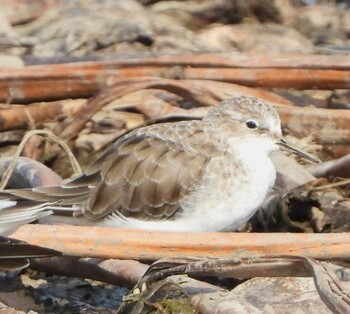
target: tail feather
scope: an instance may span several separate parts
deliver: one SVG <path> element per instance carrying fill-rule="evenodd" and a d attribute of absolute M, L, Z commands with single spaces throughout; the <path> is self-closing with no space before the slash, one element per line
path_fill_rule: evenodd
<path fill-rule="evenodd" d="M 55 250 L 34 245 L 29 244 L 24 242 L 0 236 L 0 270 L 21 269 L 25 267 L 29 266 L 29 262 L 28 258 L 33 258 L 53 256 L 61 255 L 61 253 Z"/>
<path fill-rule="evenodd" d="M 60 186 L 45 186 L 32 188 L 16 189 L 8 189 L 0 192 L 0 235 L 8 235 L 21 225 L 39 219 L 42 221 L 44 216 L 46 221 L 52 221 L 49 217 L 53 213 L 57 216 L 65 216 L 64 220 L 69 217 L 73 217 L 73 213 L 77 211 L 81 211 L 88 199 L 92 188 L 100 181 L 100 174 L 93 174 L 84 174 Z M 69 223 L 77 224 L 73 218 Z M 54 221 L 61 220 L 55 217 Z"/>
<path fill-rule="evenodd" d="M 27 267 L 31 264 L 30 263 L 28 258 L 18 259 L 12 259 L 10 258 L 6 259 L 0 260 L 0 271 L 19 270 Z"/>
<path fill-rule="evenodd" d="M 79 187 L 69 187 L 63 186 L 61 187 L 38 187 L 33 189 L 32 192 L 40 195 L 44 195 L 46 196 L 48 195 L 61 198 L 69 198 L 73 196 L 82 195 L 80 194 L 88 195 L 90 191 L 90 190 L 87 186 Z"/>
<path fill-rule="evenodd" d="M 83 190 L 79 188 L 75 189 L 67 189 L 62 187 L 58 187 L 54 189 L 49 188 L 51 187 L 45 188 L 44 187 L 39 189 L 38 188 L 32 189 L 20 189 L 6 190 L 1 192 L 0 198 L 6 198 L 12 201 L 23 201 L 28 200 L 35 201 L 39 203 L 52 202 L 69 202 L 73 204 L 75 199 L 83 198 L 88 196 L 89 190 Z M 56 193 L 53 191 L 57 189 Z"/>
<path fill-rule="evenodd" d="M 30 223 L 36 220 L 42 219 L 44 217 L 49 216 L 53 214 L 50 203 L 36 204 L 30 203 L 32 204 L 28 204 L 24 205 L 23 202 L 20 206 L 15 205 L 12 207 L 6 209 L 0 210 L 0 235 L 8 235 L 15 231 L 17 228 L 23 224 Z"/>
<path fill-rule="evenodd" d="M 32 214 L 38 214 L 37 218 L 32 219 L 34 220 L 50 214 L 53 209 L 56 214 L 64 213 L 65 215 L 68 211 L 72 216 L 74 210 L 81 207 L 86 201 L 89 195 L 89 188 L 87 187 L 68 188 L 64 187 L 39 187 L 41 188 L 27 189 L 13 189 L 5 190 L 0 192 L 0 220 L 5 217 L 5 213 L 8 218 L 16 216 L 20 217 L 21 215 Z"/>

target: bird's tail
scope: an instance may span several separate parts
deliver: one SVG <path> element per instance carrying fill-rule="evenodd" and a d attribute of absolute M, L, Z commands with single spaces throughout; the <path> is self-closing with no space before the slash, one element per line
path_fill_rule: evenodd
<path fill-rule="evenodd" d="M 10 234 L 15 231 L 18 227 L 22 225 L 52 214 L 52 211 L 45 207 L 48 205 L 46 203 L 38 204 L 40 203 L 22 202 L 17 205 L 17 201 L 12 200 L 8 199 L 4 199 L 0 198 L 0 235 L 6 236 Z"/>
<path fill-rule="evenodd" d="M 80 184 L 79 177 L 77 180 L 73 180 L 62 186 L 46 187 L 40 187 L 21 189 L 8 189 L 0 192 L 0 235 L 8 235 L 21 225 L 35 220 L 40 219 L 40 222 L 55 224 L 81 224 L 85 225 L 90 224 L 83 219 L 76 220 L 73 216 L 74 212 L 79 211 L 85 205 L 90 193 L 90 186 L 84 182 L 84 184 Z"/>
<path fill-rule="evenodd" d="M 29 266 L 29 258 L 33 258 L 55 256 L 63 254 L 58 251 L 51 249 L 29 244 L 21 241 L 8 238 L 0 236 L 0 271 L 12 270 L 25 268 L 25 267 Z"/>

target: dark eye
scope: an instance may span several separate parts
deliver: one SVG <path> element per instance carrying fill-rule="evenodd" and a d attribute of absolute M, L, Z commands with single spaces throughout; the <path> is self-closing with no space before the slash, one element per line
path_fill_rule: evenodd
<path fill-rule="evenodd" d="M 258 127 L 257 123 L 253 120 L 250 120 L 246 121 L 246 126 L 251 129 L 256 129 Z"/>

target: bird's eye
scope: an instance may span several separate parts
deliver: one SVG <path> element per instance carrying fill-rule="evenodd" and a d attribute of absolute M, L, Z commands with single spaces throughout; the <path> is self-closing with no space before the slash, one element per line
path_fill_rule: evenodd
<path fill-rule="evenodd" d="M 257 122 L 253 120 L 250 120 L 246 121 L 246 126 L 251 129 L 256 129 L 258 126 Z"/>

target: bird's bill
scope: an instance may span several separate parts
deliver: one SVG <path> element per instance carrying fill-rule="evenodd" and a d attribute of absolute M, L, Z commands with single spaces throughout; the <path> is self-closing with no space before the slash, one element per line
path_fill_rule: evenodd
<path fill-rule="evenodd" d="M 319 163 L 321 161 L 301 151 L 296 148 L 293 147 L 284 140 L 282 138 L 280 141 L 276 143 L 276 144 L 281 146 L 285 148 L 289 151 L 295 154 L 296 155 L 308 160 L 309 160 L 315 163 Z"/>

